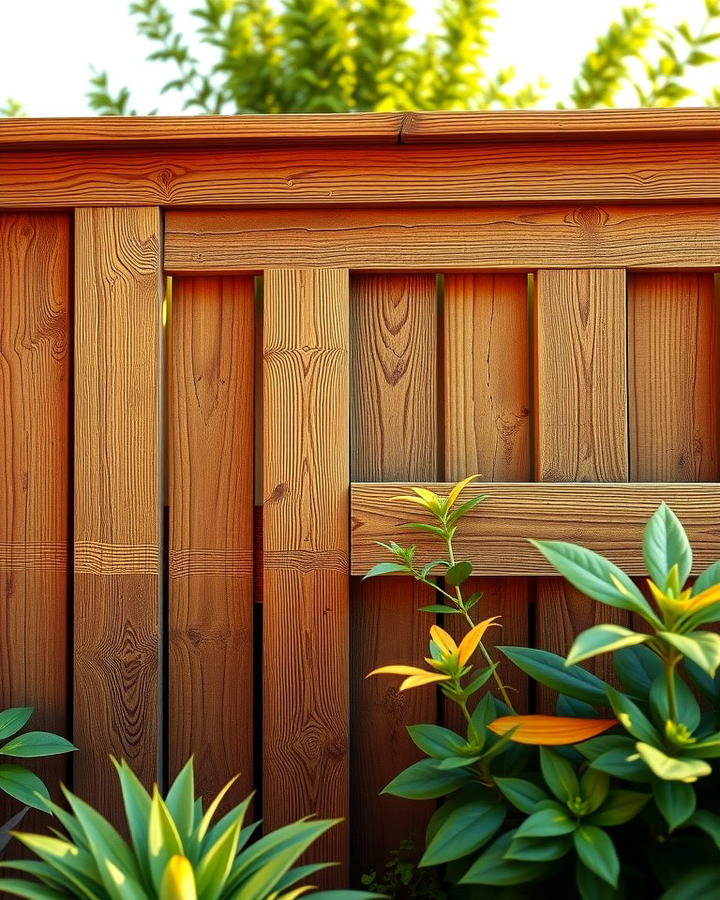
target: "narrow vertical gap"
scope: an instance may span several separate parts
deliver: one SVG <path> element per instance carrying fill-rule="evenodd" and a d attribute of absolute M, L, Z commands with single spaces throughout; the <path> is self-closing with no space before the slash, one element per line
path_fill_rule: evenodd
<path fill-rule="evenodd" d="M 436 368 L 437 444 L 436 476 L 440 480 L 444 480 L 448 477 L 445 468 L 445 405 L 444 401 L 445 393 L 444 387 L 445 359 L 445 278 L 444 274 L 438 274 L 436 282 L 437 286 L 437 325 Z"/>
<path fill-rule="evenodd" d="M 75 542 L 75 384 L 76 378 L 75 365 L 76 361 L 75 346 L 75 219 L 73 214 L 69 222 L 68 271 L 68 384 L 67 479 L 67 545 L 66 595 L 67 601 L 66 624 L 66 639 L 67 655 L 65 668 L 66 676 L 66 733 L 74 743 L 74 672 L 75 638 L 74 630 L 75 614 L 74 550 Z M 74 759 L 71 755 L 68 761 L 66 778 L 69 788 L 74 790 Z"/>
<path fill-rule="evenodd" d="M 159 534 L 159 552 L 160 572 L 158 594 L 158 724 L 157 777 L 161 791 L 166 792 L 168 787 L 170 755 L 169 740 L 169 708 L 170 686 L 169 641 L 170 584 L 169 571 L 170 524 L 169 479 L 170 429 L 172 345 L 172 278 L 166 277 L 161 312 L 160 347 L 159 423 L 158 470 L 160 511 Z"/>
<path fill-rule="evenodd" d="M 536 386 L 536 349 L 535 333 L 536 281 L 535 276 L 532 272 L 527 275 L 527 287 L 528 345 L 527 351 L 528 367 L 529 437 L 529 468 L 528 477 L 530 481 L 536 481 Z"/>
<path fill-rule="evenodd" d="M 627 481 L 632 482 L 635 476 L 632 468 L 631 419 L 632 394 L 631 389 L 631 356 L 633 349 L 631 342 L 631 318 L 632 312 L 630 282 L 633 276 L 631 272 L 626 270 L 625 275 L 625 367 L 626 389 L 626 405 L 625 409 L 626 431 L 627 475 Z"/>
<path fill-rule="evenodd" d="M 255 819 L 261 818 L 263 809 L 263 412 L 264 392 L 263 369 L 263 347 L 264 343 L 263 320 L 264 283 L 262 276 L 256 276 L 255 281 L 254 380 L 254 457 L 253 461 L 254 481 L 253 542 L 253 671 L 252 694 L 253 714 L 252 718 L 253 736 L 253 783 L 255 790 Z"/>
<path fill-rule="evenodd" d="M 537 624 L 538 609 L 537 598 L 537 578 L 528 578 L 528 605 L 527 609 L 528 625 L 528 647 L 532 648 L 536 648 Z M 528 712 L 532 714 L 537 712 L 538 708 L 538 686 L 536 681 L 532 678 L 528 677 Z"/>

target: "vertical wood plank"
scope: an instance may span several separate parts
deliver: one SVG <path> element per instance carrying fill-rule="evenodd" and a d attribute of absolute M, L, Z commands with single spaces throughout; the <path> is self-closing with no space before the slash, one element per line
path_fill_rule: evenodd
<path fill-rule="evenodd" d="M 483 481 L 529 481 L 531 476 L 529 420 L 530 388 L 527 275 L 445 275 L 444 308 L 444 442 L 445 480 L 456 481 L 474 473 L 481 474 Z M 476 619 L 499 614 L 502 618 L 502 629 L 489 629 L 485 643 L 489 648 L 492 644 L 527 645 L 529 634 L 529 610 L 528 581 L 524 579 L 497 579 L 477 577 L 469 580 L 465 587 L 467 594 L 478 591 L 484 595 L 476 609 Z M 528 680 L 520 671 L 503 659 L 498 670 L 505 683 L 513 689 L 513 701 L 519 709 L 527 709 Z M 446 626 L 460 637 L 468 627 L 456 616 L 447 616 Z M 449 705 L 445 717 L 451 727 L 463 727 L 454 705 Z"/>
<path fill-rule="evenodd" d="M 353 480 L 432 480 L 437 474 L 437 310 L 435 276 L 360 275 L 352 278 L 351 379 L 351 470 Z M 433 690 L 398 693 L 397 684 L 386 678 L 364 679 L 368 672 L 379 665 L 396 662 L 417 664 L 425 653 L 431 619 L 416 608 L 433 600 L 426 589 L 400 579 L 377 579 L 353 585 L 351 614 L 352 778 L 353 863 L 358 872 L 384 865 L 390 852 L 411 835 L 420 840 L 432 805 L 378 795 L 387 783 L 420 755 L 407 736 L 406 724 L 436 721 L 437 705 Z"/>
<path fill-rule="evenodd" d="M 250 792 L 253 778 L 253 564 L 254 278 L 199 277 L 174 279 L 171 352 L 169 486 L 170 514 L 169 557 L 169 774 L 173 778 L 192 753 L 196 758 L 196 782 L 199 795 L 212 796 L 232 777 L 240 772 L 240 792 Z"/>
<path fill-rule="evenodd" d="M 630 275 L 628 284 L 630 428 L 630 477 L 632 481 L 712 482 L 719 477 L 718 410 L 720 400 L 718 346 L 718 311 L 713 274 L 638 274 Z"/>
<path fill-rule="evenodd" d="M 348 476 L 348 274 L 346 270 L 268 270 L 265 274 L 264 331 L 264 585 L 263 638 L 264 822 L 269 829 L 311 813 L 345 819 L 312 849 L 313 857 L 341 862 L 325 879 L 332 884 L 347 883 L 349 787 L 348 782 L 348 589 Z"/>
<path fill-rule="evenodd" d="M 89 208 L 76 210 L 75 253 L 75 625 L 74 734 L 80 749 L 75 762 L 75 786 L 80 794 L 93 800 L 104 813 L 119 819 L 119 793 L 108 753 L 125 757 L 143 781 L 150 784 L 156 775 L 158 751 L 158 609 L 160 542 L 159 469 L 162 274 L 160 210 L 153 208 Z"/>
<path fill-rule="evenodd" d="M 536 474 L 539 481 L 593 481 L 622 482 L 628 480 L 626 338 L 626 297 L 624 269 L 598 270 L 542 270 L 538 272 L 535 310 L 536 372 Z M 579 593 L 562 579 L 544 578 L 537 581 L 536 645 L 564 655 L 572 637 L 582 630 L 600 622 L 630 623 L 626 612 L 600 606 Z M 600 656 L 590 667 L 604 679 L 610 676 L 611 660 Z M 538 707 L 547 711 L 552 705 L 548 692 L 541 690 Z"/>
<path fill-rule="evenodd" d="M 0 466 L 4 475 L 0 480 L 0 707 L 33 706 L 35 711 L 28 727 L 68 734 L 67 633 L 68 487 L 69 483 L 70 309 L 70 221 L 66 214 L 0 214 Z M 54 757 L 33 766 L 54 793 L 59 779 L 67 779 L 69 757 Z M 21 804 L 2 796 L 0 822 L 19 810 Z M 37 821 L 24 823 L 32 828 L 47 825 L 47 817 L 39 816 Z"/>

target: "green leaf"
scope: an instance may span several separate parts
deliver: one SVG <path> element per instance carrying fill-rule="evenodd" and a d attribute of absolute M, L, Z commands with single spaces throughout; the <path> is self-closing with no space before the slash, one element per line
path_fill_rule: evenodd
<path fill-rule="evenodd" d="M 641 634 L 619 625 L 607 624 L 595 626 L 581 633 L 575 640 L 571 648 L 566 661 L 567 667 L 595 656 L 646 642 L 650 639 L 650 635 Z"/>
<path fill-rule="evenodd" d="M 609 792 L 609 778 L 608 774 L 596 769 L 589 767 L 582 776 L 580 783 L 580 795 L 587 804 L 586 816 L 596 811 L 605 801 Z"/>
<path fill-rule="evenodd" d="M 682 781 L 689 783 L 693 782 L 699 778 L 711 774 L 712 770 L 709 764 L 703 760 L 686 757 L 670 757 L 656 747 L 640 742 L 636 746 L 638 753 L 642 759 L 656 776 L 664 780 Z"/>
<path fill-rule="evenodd" d="M 546 807 L 531 814 L 521 825 L 517 830 L 517 837 L 536 838 L 553 837 L 570 833 L 577 827 L 577 822 L 569 816 L 568 811 L 558 804 L 551 805 L 548 803 Z"/>
<path fill-rule="evenodd" d="M 639 645 L 624 648 L 616 652 L 613 657 L 613 663 L 614 669 L 624 689 L 629 692 L 639 697 L 647 697 L 653 684 L 658 675 L 662 676 L 664 672 L 662 662 L 654 652 L 645 646 Z"/>
<path fill-rule="evenodd" d="M 158 892 L 165 867 L 172 856 L 177 855 L 184 855 L 182 840 L 166 806 L 156 787 L 152 797 L 148 826 L 147 851 L 149 857 L 150 869 L 154 886 Z"/>
<path fill-rule="evenodd" d="M 548 651 L 531 648 L 501 646 L 497 648 L 522 671 L 539 683 L 560 693 L 593 705 L 606 705 L 606 690 L 608 685 L 593 674 L 578 666 L 566 667 L 564 658 Z"/>
<path fill-rule="evenodd" d="M 707 567 L 697 578 L 694 583 L 692 590 L 692 597 L 696 596 L 705 590 L 719 583 L 720 583 L 720 559 Z"/>
<path fill-rule="evenodd" d="M 74 745 L 61 736 L 47 732 L 39 731 L 32 731 L 20 734 L 13 738 L 0 748 L 0 754 L 17 757 L 26 758 L 42 757 L 66 753 L 76 749 Z"/>
<path fill-rule="evenodd" d="M 0 766 L 0 790 L 24 804 L 33 808 L 46 811 L 47 807 L 41 798 L 50 799 L 49 792 L 39 777 L 25 768 L 17 765 L 4 764 Z M 37 794 L 41 795 L 40 799 Z"/>
<path fill-rule="evenodd" d="M 185 847 L 189 845 L 189 841 L 194 829 L 194 804 L 195 798 L 193 760 L 192 756 L 178 774 L 169 790 L 165 801 L 169 814 L 176 826 Z"/>
<path fill-rule="evenodd" d="M 413 764 L 398 775 L 381 792 L 408 799 L 432 799 L 449 794 L 470 781 L 474 777 L 468 769 L 453 769 L 445 771 L 438 770 L 436 760 L 426 759 Z"/>
<path fill-rule="evenodd" d="M 675 681 L 676 695 L 676 704 L 678 721 L 685 725 L 691 733 L 697 728 L 701 720 L 701 710 L 691 690 L 681 678 L 676 677 Z M 664 673 L 659 675 L 653 684 L 650 691 L 650 704 L 653 714 L 658 721 L 665 722 L 671 719 L 665 678 Z"/>
<path fill-rule="evenodd" d="M 573 837 L 578 857 L 588 869 L 614 887 L 617 887 L 620 866 L 618 856 L 611 838 L 599 827 L 592 825 L 580 825 L 574 833 Z"/>
<path fill-rule="evenodd" d="M 493 836 L 501 826 L 505 818 L 506 812 L 505 806 L 496 802 L 480 801 L 466 804 L 451 812 L 428 846 L 419 864 L 421 866 L 434 866 L 464 857 L 477 850 Z"/>
<path fill-rule="evenodd" d="M 634 737 L 647 743 L 657 744 L 661 742 L 661 738 L 654 726 L 637 705 L 633 703 L 630 699 L 609 686 L 607 694 L 612 710 L 622 726 Z"/>
<path fill-rule="evenodd" d="M 518 809 L 528 814 L 535 812 L 538 803 L 549 800 L 549 795 L 541 788 L 533 783 L 519 778 L 508 777 L 506 778 L 494 778 L 495 784 L 511 804 Z"/>
<path fill-rule="evenodd" d="M 4 740 L 19 731 L 29 720 L 33 712 L 33 707 L 18 707 L 16 708 L 9 708 L 0 712 L 0 740 Z"/>
<path fill-rule="evenodd" d="M 472 565 L 467 561 L 463 560 L 456 563 L 447 570 L 444 577 L 447 584 L 456 587 L 462 584 L 472 574 Z"/>
<path fill-rule="evenodd" d="M 408 570 L 407 567 L 401 564 L 393 562 L 380 562 L 372 567 L 363 577 L 362 581 L 372 577 L 387 575 L 392 575 L 407 574 Z"/>
<path fill-rule="evenodd" d="M 718 850 L 720 850 L 720 816 L 707 810 L 697 810 L 686 824 L 689 826 L 694 826 L 700 829 L 711 838 Z"/>
<path fill-rule="evenodd" d="M 575 872 L 576 876 L 576 884 L 578 889 L 580 900 L 615 900 L 620 897 L 618 891 L 606 881 L 600 878 L 579 860 L 577 860 Z"/>
<path fill-rule="evenodd" d="M 720 635 L 707 631 L 695 631 L 682 635 L 670 632 L 663 631 L 658 633 L 661 638 L 694 662 L 712 678 L 720 665 Z"/>
<path fill-rule="evenodd" d="M 604 734 L 599 736 L 574 745 L 576 750 L 583 756 L 591 762 L 603 754 L 611 750 L 618 750 L 625 751 L 627 756 L 635 752 L 634 741 L 628 735 L 608 734 Z"/>
<path fill-rule="evenodd" d="M 448 614 L 461 614 L 461 610 L 454 608 L 438 604 L 426 606 L 418 608 L 418 611 L 447 615 Z"/>
<path fill-rule="evenodd" d="M 505 854 L 517 834 L 517 830 L 511 830 L 494 841 L 470 867 L 458 883 L 463 884 L 481 884 L 501 887 L 520 884 L 535 880 L 546 873 L 547 867 L 543 863 L 509 860 L 505 859 Z"/>
<path fill-rule="evenodd" d="M 589 824 L 604 827 L 609 827 L 624 824 L 634 818 L 642 809 L 650 799 L 650 795 L 622 789 L 609 791 L 607 798 L 599 810 L 587 820 Z"/>
<path fill-rule="evenodd" d="M 228 828 L 222 836 L 212 844 L 197 865 L 196 872 L 197 894 L 205 900 L 216 900 L 222 894 L 236 854 L 237 847 L 241 824 L 237 823 Z"/>
<path fill-rule="evenodd" d="M 552 838 L 529 838 L 515 837 L 505 855 L 505 859 L 534 862 L 548 862 L 564 857 L 573 845 L 571 834 Z"/>
<path fill-rule="evenodd" d="M 429 756 L 438 759 L 442 759 L 446 757 L 461 755 L 468 747 L 467 740 L 453 731 L 445 727 L 431 724 L 407 725 L 407 730 L 411 738 L 417 747 Z"/>
<path fill-rule="evenodd" d="M 676 781 L 656 780 L 652 784 L 653 797 L 658 808 L 672 831 L 687 821 L 694 814 L 696 807 L 696 796 L 694 787 L 690 784 Z"/>
<path fill-rule="evenodd" d="M 559 754 L 545 747 L 540 747 L 540 760 L 542 773 L 546 783 L 552 792 L 563 804 L 578 797 L 580 793 L 579 783 L 576 775 L 570 763 Z"/>
<path fill-rule="evenodd" d="M 684 875 L 668 890 L 662 894 L 660 900 L 708 900 L 716 893 L 718 884 L 720 880 L 720 866 L 708 866 L 695 869 Z"/>
<path fill-rule="evenodd" d="M 632 580 L 620 569 L 608 560 L 596 553 L 578 545 L 555 541 L 530 541 L 560 573 L 581 592 L 601 603 L 637 613 L 650 622 L 659 625 L 659 621 L 646 600 Z"/>
<path fill-rule="evenodd" d="M 65 891 L 57 890 L 46 885 L 35 883 L 20 879 L 12 878 L 2 878 L 0 881 L 0 889 L 10 894 L 30 900 L 65 900 L 69 896 Z"/>
<path fill-rule="evenodd" d="M 650 772 L 645 764 L 634 750 L 630 752 L 623 749 L 611 749 L 596 757 L 591 763 L 592 767 L 613 776 L 632 782 L 649 782 L 651 778 Z"/>
<path fill-rule="evenodd" d="M 467 697 L 469 697 L 476 692 L 489 681 L 498 665 L 494 664 L 479 671 L 468 683 L 464 688 L 464 692 Z"/>
<path fill-rule="evenodd" d="M 677 565 L 681 589 L 692 570 L 692 551 L 683 527 L 671 509 L 664 502 L 647 522 L 643 537 L 643 555 L 648 572 L 654 583 L 664 590 L 672 568 Z"/>

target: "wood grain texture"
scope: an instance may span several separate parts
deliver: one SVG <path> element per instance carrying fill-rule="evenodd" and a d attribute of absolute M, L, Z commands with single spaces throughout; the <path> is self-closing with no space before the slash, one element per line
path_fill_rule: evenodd
<path fill-rule="evenodd" d="M 457 537 L 458 554 L 471 560 L 475 568 L 490 575 L 550 575 L 554 571 L 528 542 L 528 538 L 563 540 L 582 544 L 606 555 L 631 574 L 644 573 L 640 547 L 643 527 L 648 517 L 663 500 L 673 507 L 687 528 L 697 557 L 694 564 L 696 570 L 718 558 L 720 547 L 720 519 L 717 514 L 720 488 L 715 484 L 579 483 L 477 483 L 466 488 L 464 494 L 468 499 L 478 493 L 485 493 L 489 498 L 468 514 L 466 527 Z M 374 564 L 386 558 L 386 552 L 374 542 L 403 534 L 398 530 L 415 508 L 390 499 L 408 492 L 409 484 L 404 482 L 382 483 L 361 483 L 352 484 L 351 501 L 352 575 L 362 575 Z M 438 556 L 434 537 L 417 532 L 413 534 L 418 559 L 428 561 Z M 427 488 L 446 495 L 453 482 L 424 482 Z"/>
<path fill-rule="evenodd" d="M 539 481 L 620 482 L 628 480 L 628 468 L 625 270 L 596 270 L 538 271 L 536 278 L 535 314 L 536 368 L 535 386 L 536 470 Z M 629 613 L 597 604 L 580 594 L 563 579 L 556 578 L 536 583 L 536 646 L 565 656 L 575 634 L 599 623 L 629 624 Z M 587 666 L 602 677 L 609 677 L 611 662 L 606 656 L 593 659 Z M 538 709 L 552 712 L 556 697 L 539 687 Z M 633 548 L 635 561 L 627 567 L 634 571 L 639 557 L 639 532 L 633 532 L 628 544 Z M 628 515 L 617 535 L 625 531 L 632 516 Z M 605 507 L 606 522 L 614 518 L 613 511 Z M 601 503 L 610 499 L 610 491 L 603 491 Z M 606 555 L 618 559 L 614 548 Z M 581 518 L 591 518 L 586 510 Z"/>
<path fill-rule="evenodd" d="M 718 309 L 713 275 L 691 274 L 631 274 L 628 287 L 629 367 L 630 478 L 639 481 L 717 481 L 720 474 L 718 424 L 719 387 Z"/>
<path fill-rule="evenodd" d="M 171 340 L 169 483 L 170 523 L 169 548 L 169 775 L 173 778 L 192 753 L 196 758 L 197 793 L 210 798 L 231 778 L 240 772 L 239 791 L 243 797 L 253 788 L 253 604 L 254 372 L 254 281 L 253 277 L 174 279 Z"/>
<path fill-rule="evenodd" d="M 467 112 L 461 111 L 439 112 L 320 114 L 287 114 L 277 115 L 118 117 L 111 121 L 95 118 L 47 118 L 7 119 L 0 121 L 0 148 L 118 147 L 216 145 L 243 146 L 247 144 L 300 143 L 356 143 L 480 142 L 536 138 L 573 141 L 606 138 L 626 140 L 720 138 L 720 115 L 712 108 L 678 109 L 575 110 L 569 111 L 529 110 Z"/>
<path fill-rule="evenodd" d="M 390 852 L 411 835 L 422 841 L 424 825 L 433 806 L 378 794 L 394 776 L 421 756 L 405 732 L 407 724 L 436 721 L 437 705 L 433 691 L 398 692 L 394 679 L 364 677 L 375 667 L 392 662 L 417 663 L 424 653 L 432 618 L 417 612 L 417 607 L 432 601 L 427 590 L 405 580 L 380 579 L 353 585 L 351 629 L 352 767 L 352 818 L 354 833 L 353 862 L 357 874 L 384 865 Z M 357 275 L 352 280 L 351 309 L 352 366 L 351 371 L 351 469 L 354 479 L 404 478 L 432 481 L 437 471 L 437 308 L 436 279 L 431 276 Z"/>
<path fill-rule="evenodd" d="M 68 537 L 70 358 L 70 223 L 67 214 L 1 214 L 0 219 L 0 466 L 4 475 L 0 480 L 0 708 L 31 705 L 35 710 L 29 728 L 68 734 Z M 69 757 L 55 757 L 33 765 L 57 797 L 57 781 L 68 779 Z M 0 805 L 0 821 L 6 821 L 21 805 L 3 795 Z M 41 814 L 24 824 L 32 829 L 46 825 L 46 817 Z"/>
<path fill-rule="evenodd" d="M 160 543 L 159 465 L 162 278 L 159 210 L 98 208 L 75 211 L 75 540 L 79 548 L 99 548 L 102 564 L 97 571 L 82 565 L 75 571 L 74 682 L 74 734 L 81 751 L 77 754 L 74 785 L 79 794 L 91 797 L 105 814 L 120 819 L 119 793 L 107 753 L 126 758 L 146 785 L 155 779 L 158 748 L 158 647 Z M 154 549 L 155 567 L 150 569 L 149 547 Z"/>
<path fill-rule="evenodd" d="M 287 148 L 142 150 L 38 151 L 0 153 L 0 194 L 4 208 L 89 206 L 268 207 L 396 206 L 433 207 L 486 204 L 573 203 L 703 202 L 720 200 L 720 157 L 717 141 L 654 141 L 569 143 L 545 142 L 492 143 L 481 146 L 424 146 Z"/>
<path fill-rule="evenodd" d="M 527 275 L 446 275 L 444 283 L 444 459 L 446 481 L 456 481 L 477 472 L 487 481 L 527 481 L 531 476 L 529 421 L 530 387 L 528 284 Z M 466 597 L 476 591 L 484 595 L 473 613 L 476 621 L 491 615 L 502 616 L 502 629 L 490 629 L 484 643 L 489 647 L 496 643 L 527 645 L 529 637 L 528 581 L 519 578 L 501 579 L 477 577 L 469 580 L 463 587 Z M 505 683 L 513 688 L 518 708 L 527 709 L 528 678 L 502 658 L 499 671 Z M 459 712 L 455 706 L 446 704 L 445 723 L 464 731 Z M 458 638 L 468 630 L 461 617 L 447 616 L 446 625 Z"/>
<path fill-rule="evenodd" d="M 346 819 L 312 849 L 312 858 L 341 862 L 323 880 L 334 885 L 347 884 L 349 787 L 348 778 L 349 661 L 348 640 L 348 369 L 349 365 L 348 272 L 340 270 L 267 270 L 264 278 L 264 559 L 272 554 L 274 565 L 264 565 L 263 645 L 264 821 L 268 830 L 310 813 Z M 317 567 L 316 560 L 329 554 L 337 561 L 335 566 Z M 305 556 L 308 568 L 295 564 Z"/>
<path fill-rule="evenodd" d="M 543 481 L 621 481 L 627 479 L 628 460 L 626 410 L 627 396 L 626 373 L 626 321 L 625 274 L 623 270 L 541 270 L 537 273 L 535 310 L 536 372 L 535 387 L 536 465 L 537 479 Z"/>
<path fill-rule="evenodd" d="M 220 211 L 170 210 L 167 215 L 165 237 L 165 267 L 171 273 L 245 272 L 283 263 L 301 266 L 341 266 L 355 269 L 417 272 L 478 269 L 528 271 L 536 268 L 607 267 L 716 269 L 719 260 L 720 218 L 716 208 L 706 205 L 627 206 L 590 204 L 579 206 L 496 206 L 468 208 L 322 209 L 263 209 Z"/>

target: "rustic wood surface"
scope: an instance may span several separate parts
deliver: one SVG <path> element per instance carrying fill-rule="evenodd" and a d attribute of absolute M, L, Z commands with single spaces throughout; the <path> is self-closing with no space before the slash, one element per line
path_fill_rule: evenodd
<path fill-rule="evenodd" d="M 720 474 L 718 423 L 719 390 L 718 309 L 713 276 L 685 273 L 644 275 L 632 274 L 629 278 L 628 315 L 630 466 L 630 475 L 633 481 L 717 481 Z"/>
<path fill-rule="evenodd" d="M 265 274 L 264 318 L 263 705 L 264 759 L 263 807 L 265 828 L 274 828 L 311 813 L 345 819 L 311 849 L 311 858 L 341 862 L 320 879 L 336 886 L 347 884 L 349 788 L 348 769 L 349 672 L 348 624 L 348 403 L 349 379 L 348 272 L 340 270 L 268 270 Z"/>
<path fill-rule="evenodd" d="M 398 693 L 396 680 L 386 677 L 365 678 L 373 668 L 393 662 L 417 664 L 424 654 L 432 618 L 416 611 L 419 606 L 434 602 L 430 591 L 409 581 L 383 578 L 364 583 L 354 582 L 351 607 L 352 789 L 353 864 L 357 874 L 376 866 L 381 872 L 390 851 L 410 836 L 422 842 L 424 825 L 434 806 L 379 794 L 396 774 L 422 756 L 407 736 L 406 724 L 436 721 L 437 712 L 435 693 L 431 690 Z M 437 473 L 437 280 L 431 276 L 388 276 L 356 275 L 351 282 L 351 470 L 353 478 L 400 478 L 433 479 Z"/>
<path fill-rule="evenodd" d="M 220 278 L 175 278 L 172 290 L 169 476 L 170 533 L 169 538 L 169 774 L 172 778 L 193 753 L 196 759 L 197 793 L 210 798 L 234 775 L 241 775 L 233 800 L 253 788 L 253 658 L 254 320 L 254 279 L 250 277 Z"/>
<path fill-rule="evenodd" d="M 415 207 L 587 203 L 591 204 L 720 201 L 720 142 L 707 140 L 623 142 L 574 143 L 548 142 L 492 143 L 488 145 L 290 148 L 153 150 L 41 151 L 8 151 L 0 153 L 0 195 L 5 208 L 89 206 L 238 207 L 340 207 L 350 205 L 369 207 Z"/>
<path fill-rule="evenodd" d="M 459 480 L 476 472 L 489 481 L 528 481 L 531 476 L 528 275 L 482 275 L 447 275 L 444 281 L 444 464 L 446 481 Z M 519 578 L 499 579 L 473 577 L 463 587 L 465 598 L 478 591 L 483 595 L 473 614 L 476 622 L 493 614 L 502 616 L 502 627 L 488 630 L 484 643 L 489 647 L 495 644 L 527 645 L 529 637 L 529 600 L 527 580 Z M 518 709 L 526 709 L 528 701 L 528 678 L 502 658 L 499 669 L 504 682 L 512 688 Z M 468 630 L 460 616 L 446 616 L 446 625 L 457 638 Z M 457 707 L 447 703 L 446 717 L 458 731 L 464 729 Z"/>
<path fill-rule="evenodd" d="M 169 273 L 245 272 L 290 262 L 298 266 L 339 266 L 360 269 L 426 271 L 479 269 L 529 271 L 536 268 L 607 267 L 716 269 L 720 261 L 720 215 L 712 205 L 625 206 L 592 204 L 579 206 L 531 206 L 513 207 L 357 209 L 262 209 L 225 211 L 169 210 L 166 217 L 165 266 Z"/>
<path fill-rule="evenodd" d="M 645 521 L 663 500 L 674 509 L 686 527 L 695 551 L 694 572 L 717 558 L 720 538 L 720 487 L 713 484 L 581 483 L 480 483 L 467 487 L 464 496 L 469 498 L 479 492 L 487 494 L 489 498 L 468 515 L 465 530 L 457 536 L 458 555 L 471 560 L 477 569 L 491 575 L 550 575 L 554 571 L 528 542 L 528 538 L 564 540 L 585 545 L 606 555 L 631 574 L 644 574 L 640 547 Z M 392 497 L 406 494 L 412 483 L 353 483 L 351 495 L 352 575 L 363 575 L 372 565 L 387 558 L 387 552 L 374 542 L 408 535 L 399 528 L 411 516 L 418 517 L 418 509 L 413 505 L 390 501 Z M 436 557 L 436 538 L 419 532 L 413 534 L 418 559 L 429 561 Z M 421 482 L 432 490 L 447 494 L 453 483 Z"/>
<path fill-rule="evenodd" d="M 104 813 L 120 820 L 120 802 L 116 775 L 107 754 L 126 758 L 146 785 L 156 777 L 158 746 L 158 649 L 160 544 L 159 466 L 161 335 L 161 303 L 162 299 L 160 215 L 158 209 L 78 209 L 75 222 L 75 476 L 74 735 L 81 749 L 76 758 L 74 784 L 80 795 L 90 797 Z"/>
<path fill-rule="evenodd" d="M 12 706 L 32 706 L 35 710 L 28 729 L 51 730 L 68 736 L 68 611 L 69 445 L 70 361 L 70 220 L 66 214 L 0 214 L 0 457 L 4 473 L 0 481 L 0 710 Z M 57 782 L 68 778 L 70 757 L 53 757 L 33 765 L 58 800 Z M 4 822 L 20 809 L 20 804 L 3 795 L 0 804 L 0 820 Z M 23 824 L 32 830 L 45 825 L 48 817 L 33 813 Z"/>
<path fill-rule="evenodd" d="M 647 140 L 712 138 L 720 136 L 720 114 L 713 108 L 675 109 L 573 110 L 569 111 L 529 110 L 467 112 L 463 111 L 437 112 L 432 111 L 334 114 L 286 114 L 278 115 L 115 117 L 111 120 L 101 118 L 5 119 L 0 122 L 0 148 L 127 146 L 159 145 L 166 148 L 199 144 L 242 146 L 246 144 L 301 143 L 353 143 L 482 142 L 504 140 L 552 139 L 558 141 L 596 140 L 600 139 Z"/>

